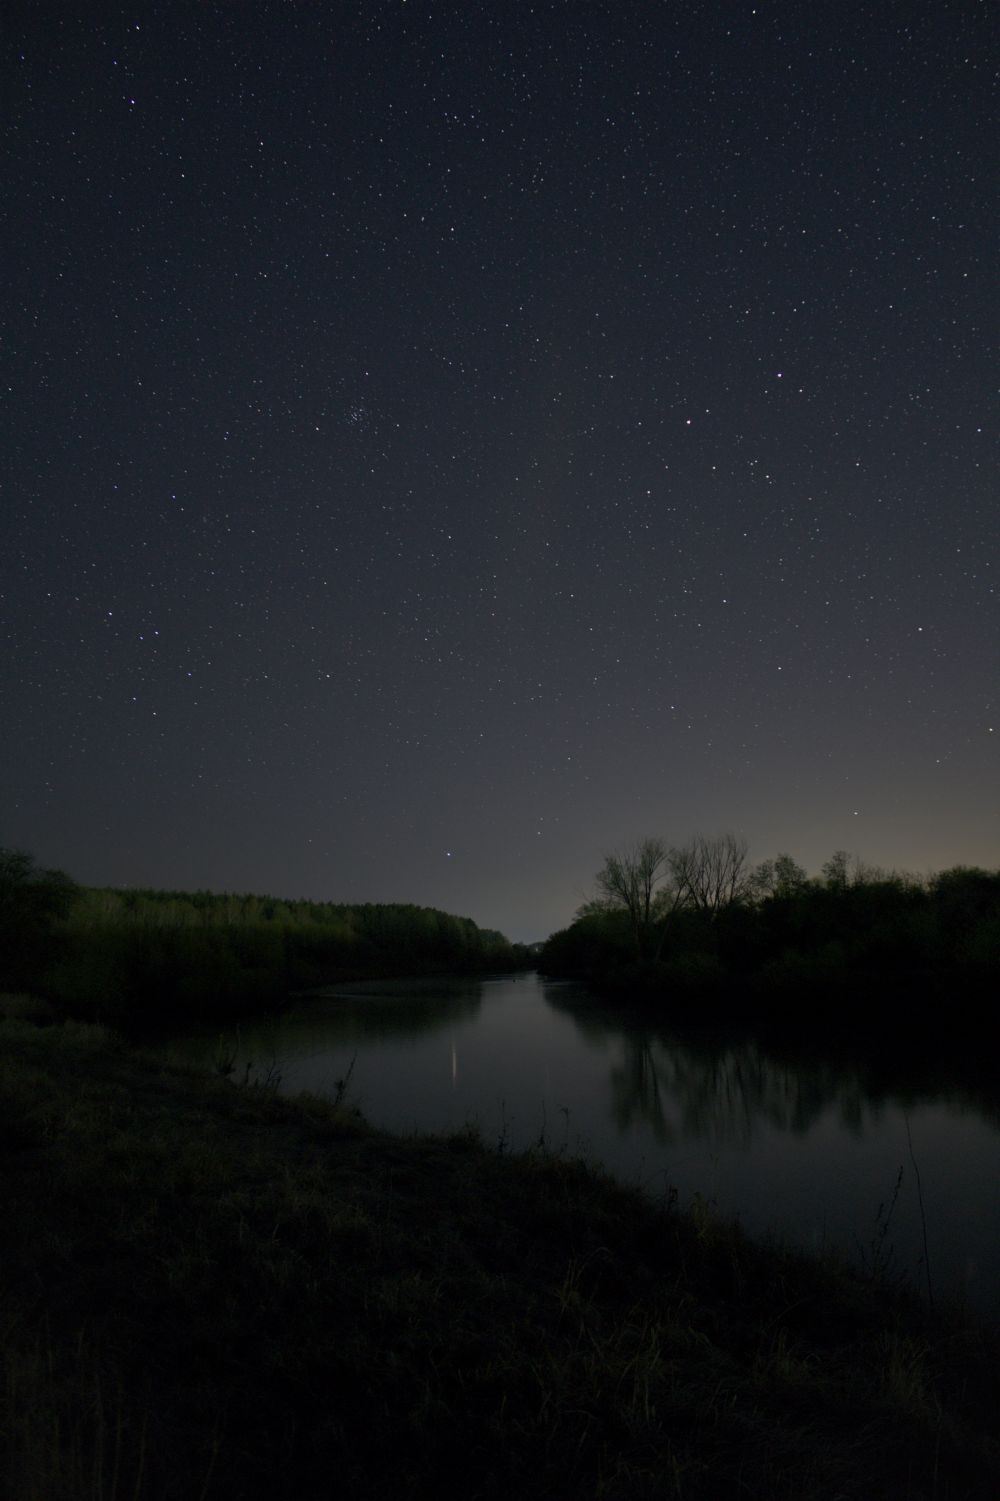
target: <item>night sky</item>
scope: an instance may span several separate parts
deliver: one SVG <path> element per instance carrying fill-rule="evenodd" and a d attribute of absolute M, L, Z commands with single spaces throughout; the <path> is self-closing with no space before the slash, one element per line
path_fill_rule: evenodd
<path fill-rule="evenodd" d="M 0 839 L 86 882 L 433 904 L 530 941 L 568 923 L 607 851 L 640 835 L 745 834 L 755 860 L 787 850 L 813 873 L 837 847 L 917 873 L 961 863 L 1000 865 L 1000 491 L 996 477 L 1000 263 L 997 80 L 1000 28 L 994 0 L 678 4 L 657 0 L 401 0 L 53 6 L 42 1 L 9 9 L 3 35 L 5 288 L 0 583 Z"/>

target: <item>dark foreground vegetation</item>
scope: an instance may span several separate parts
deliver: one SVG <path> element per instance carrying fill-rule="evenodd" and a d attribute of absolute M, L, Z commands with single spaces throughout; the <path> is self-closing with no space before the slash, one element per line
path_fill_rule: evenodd
<path fill-rule="evenodd" d="M 0 987 L 29 990 L 54 1002 L 63 1013 L 138 1033 L 233 1018 L 284 1005 L 291 992 L 353 978 L 511 969 L 527 963 L 526 951 L 494 931 L 480 929 L 472 920 L 412 904 L 338 904 L 245 895 L 81 888 L 60 871 L 40 870 L 23 851 L 0 850 Z"/>
<path fill-rule="evenodd" d="M 345 1107 L 167 1067 L 100 1028 L 73 1022 L 36 1027 L 37 1002 L 6 999 L 0 1024 L 0 1168 L 3 1178 L 0 1475 L 17 1501 L 318 1501 L 328 1498 L 621 1498 L 787 1498 L 796 1501 L 993 1498 L 1000 1494 L 1000 1341 L 990 1331 L 837 1267 L 753 1244 L 705 1212 L 654 1206 L 595 1172 L 541 1150 L 512 1159 L 467 1136 L 402 1140 L 370 1130 Z"/>
<path fill-rule="evenodd" d="M 813 880 L 787 855 L 750 869 L 742 843 L 726 838 L 694 841 L 682 850 L 670 850 L 659 840 L 648 840 L 607 860 L 597 879 L 598 896 L 582 908 L 571 926 L 548 939 L 538 962 L 544 973 L 583 979 L 604 990 L 642 997 L 674 1013 L 741 1018 L 762 1028 L 779 1022 L 783 1031 L 828 1036 L 845 1029 L 855 1037 L 860 1019 L 870 1034 L 891 1032 L 904 1039 L 925 1019 L 939 1022 L 942 1015 L 977 1026 L 994 1013 L 1000 978 L 1000 872 L 961 867 L 923 879 L 875 870 L 839 851 Z M 956 1024 L 952 1035 L 968 1042 Z"/>

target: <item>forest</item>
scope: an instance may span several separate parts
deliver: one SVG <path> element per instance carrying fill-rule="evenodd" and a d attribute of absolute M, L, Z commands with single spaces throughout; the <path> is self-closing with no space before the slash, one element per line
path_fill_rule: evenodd
<path fill-rule="evenodd" d="M 413 904 L 341 904 L 243 894 L 78 887 L 64 872 L 40 869 L 27 852 L 0 849 L 0 991 L 26 991 L 55 1005 L 60 1013 L 134 1032 L 222 1020 L 281 1006 L 291 993 L 364 976 L 469 972 L 516 968 L 527 963 L 527 952 L 495 931 L 480 928 L 470 919 Z"/>
<path fill-rule="evenodd" d="M 743 840 L 726 835 L 695 839 L 678 848 L 652 837 L 607 856 L 596 878 L 594 897 L 580 908 L 571 926 L 552 935 L 542 949 L 538 968 L 550 975 L 583 979 L 602 990 L 625 991 L 677 1012 L 744 1015 L 749 1019 L 831 1025 L 863 1014 L 873 1022 L 880 1004 L 925 1002 L 969 1012 L 993 1004 L 1000 970 L 1000 872 L 960 866 L 923 878 L 879 869 L 838 850 L 814 879 L 787 853 L 752 867 Z M 917 1014 L 915 1003 L 905 1012 L 909 1021 Z"/>

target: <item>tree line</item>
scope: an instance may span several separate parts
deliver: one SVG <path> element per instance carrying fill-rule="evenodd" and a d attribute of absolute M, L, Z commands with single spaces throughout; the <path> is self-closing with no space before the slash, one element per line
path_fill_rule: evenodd
<path fill-rule="evenodd" d="M 543 972 L 575 977 L 680 1004 L 705 1001 L 759 1010 L 785 1003 L 861 1005 L 878 996 L 946 996 L 960 980 L 962 1003 L 986 1002 L 1000 977 L 1000 873 L 960 866 L 923 879 L 873 866 L 842 850 L 834 853 L 814 878 L 788 853 L 752 865 L 746 841 L 731 834 L 695 838 L 677 847 L 658 837 L 647 837 L 607 855 L 595 879 L 594 895 L 578 910 L 570 927 L 550 936 L 538 961 Z"/>
<path fill-rule="evenodd" d="M 29 992 L 51 1001 L 68 1014 L 137 1030 L 167 1024 L 187 1025 L 282 1005 L 290 992 L 361 976 L 469 972 L 520 967 L 528 962 L 527 952 L 495 930 L 481 928 L 471 919 L 413 904 L 373 903 L 343 904 L 245 894 L 81 887 L 60 871 L 41 869 L 25 851 L 0 849 L 0 990 Z"/>

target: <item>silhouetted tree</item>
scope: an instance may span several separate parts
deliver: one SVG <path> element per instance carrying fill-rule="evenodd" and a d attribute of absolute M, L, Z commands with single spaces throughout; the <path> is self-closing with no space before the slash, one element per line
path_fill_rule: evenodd
<path fill-rule="evenodd" d="M 77 892 L 76 884 L 63 871 L 39 868 L 30 854 L 21 850 L 0 848 L 0 984 L 8 986 L 28 986 L 34 981 L 36 969 L 45 956 L 46 936 L 54 922 L 68 914 Z"/>
<path fill-rule="evenodd" d="M 821 868 L 828 890 L 845 891 L 850 888 L 897 882 L 903 879 L 893 872 L 867 862 L 858 856 L 839 849 Z"/>
<path fill-rule="evenodd" d="M 788 853 L 779 853 L 774 859 L 761 862 L 751 874 L 750 883 L 753 894 L 760 898 L 771 896 L 782 898 L 788 898 L 804 888 L 808 882 L 807 872 Z"/>
<path fill-rule="evenodd" d="M 677 905 L 680 895 L 674 888 L 665 888 L 663 884 L 671 875 L 671 852 L 665 842 L 657 837 L 647 837 L 622 851 L 609 854 L 596 878 L 599 897 L 597 904 L 589 904 L 591 910 L 621 911 L 627 914 L 633 937 L 636 955 L 640 959 L 657 958 L 662 945 L 665 920 Z"/>
<path fill-rule="evenodd" d="M 846 890 L 849 883 L 851 856 L 845 850 L 837 850 L 822 867 L 822 873 L 828 888 L 832 890 Z"/>
<path fill-rule="evenodd" d="M 698 835 L 682 848 L 670 851 L 670 865 L 671 875 L 682 903 L 713 917 L 725 908 L 747 898 L 753 891 L 752 875 L 748 863 L 748 846 L 746 840 L 730 834 L 707 838 Z"/>

